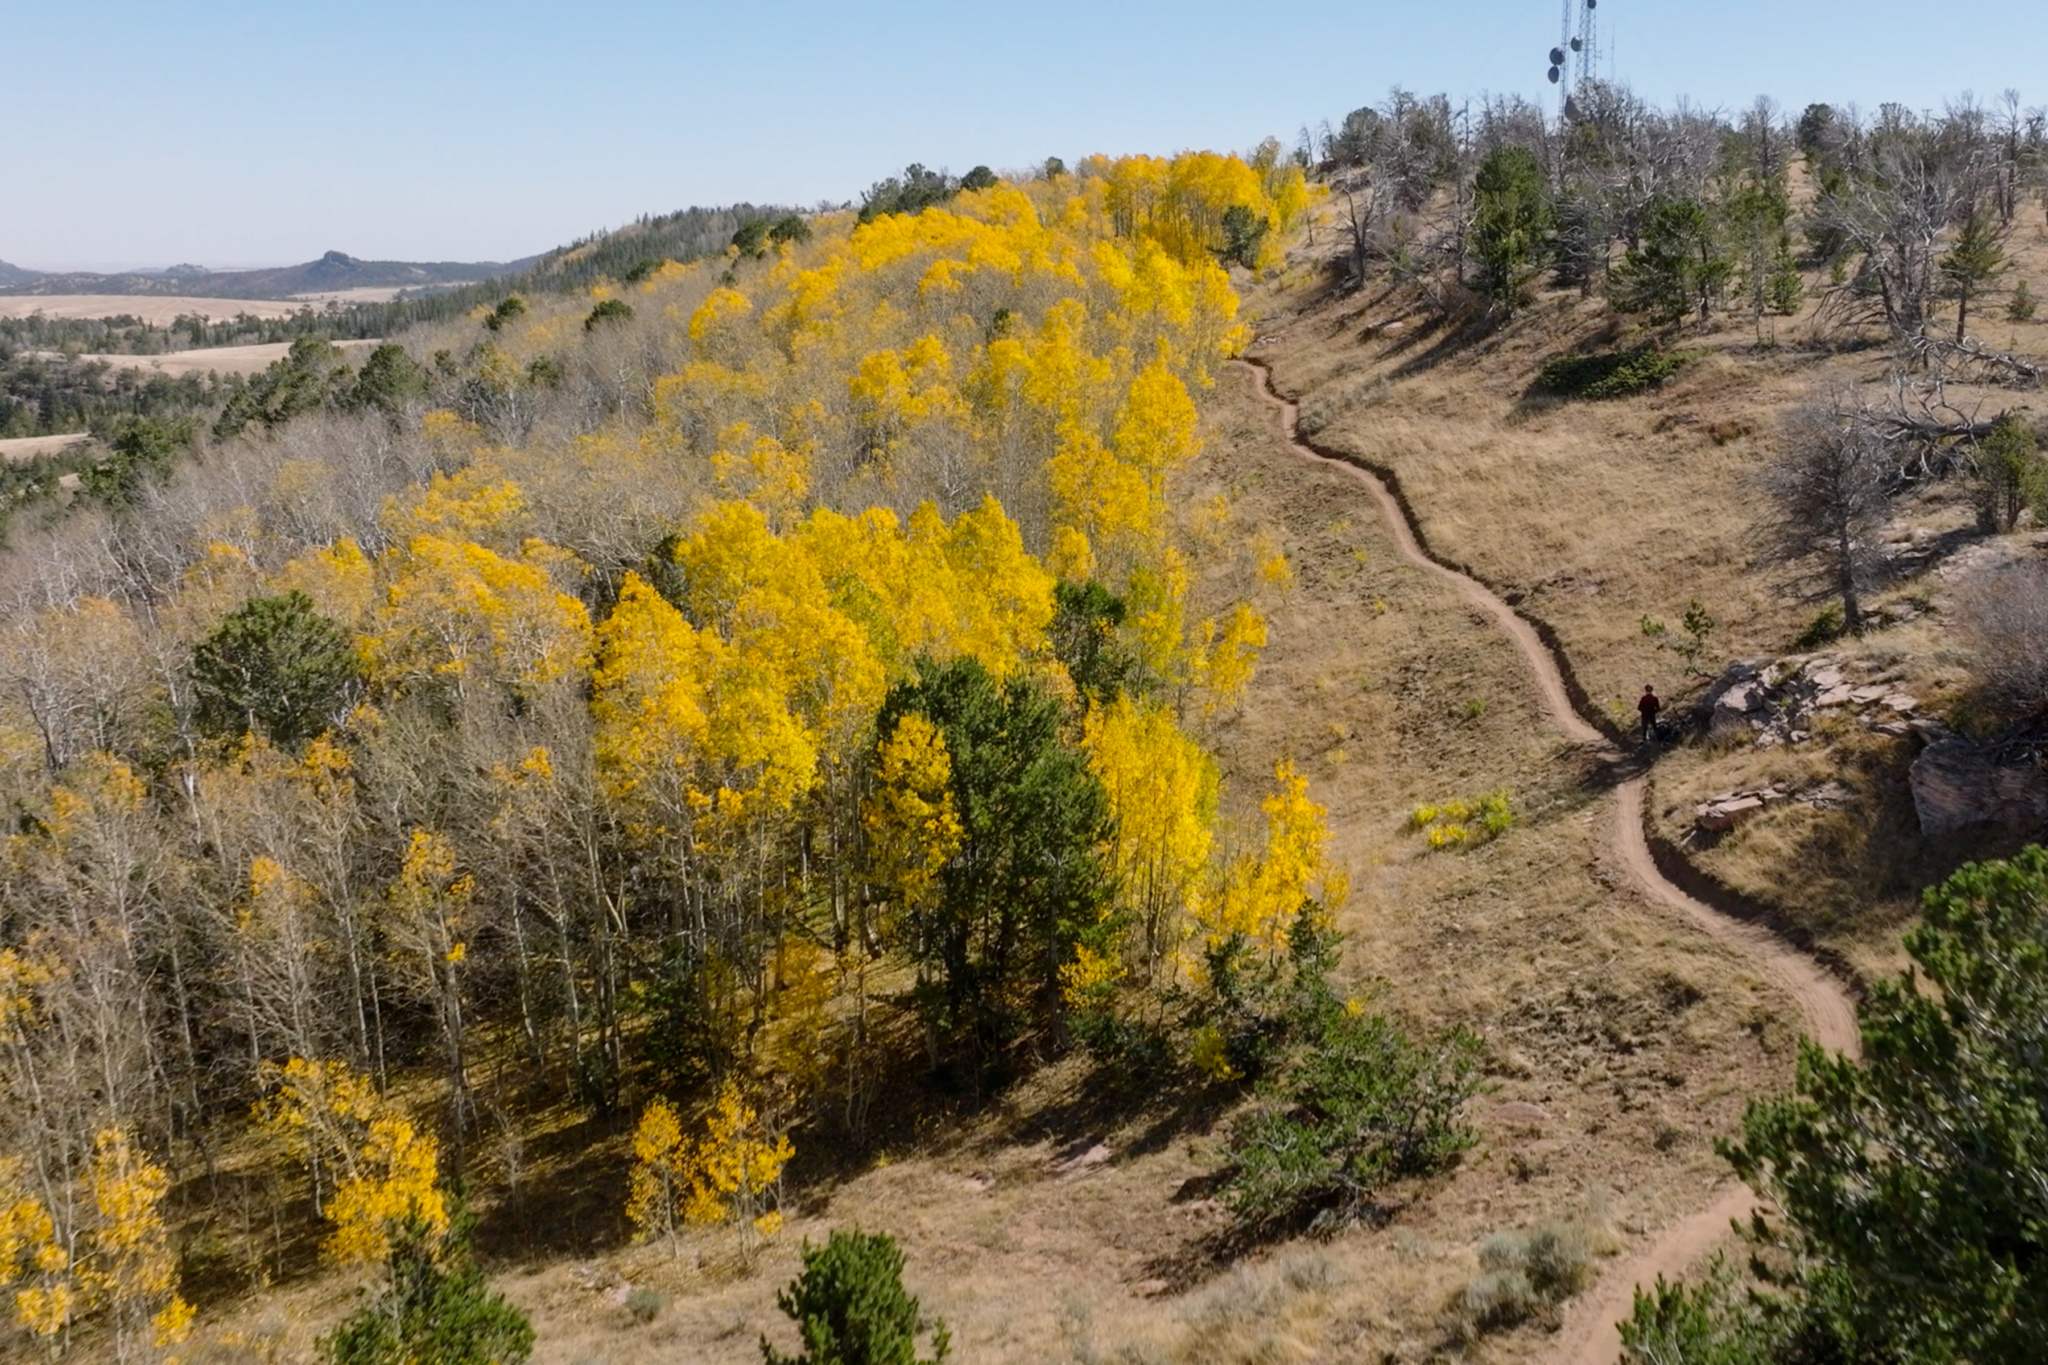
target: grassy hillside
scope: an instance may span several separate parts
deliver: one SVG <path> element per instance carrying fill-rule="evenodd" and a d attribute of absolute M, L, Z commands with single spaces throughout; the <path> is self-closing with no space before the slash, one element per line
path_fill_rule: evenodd
<path fill-rule="evenodd" d="M 1889 964 L 1918 887 L 2039 827 L 1922 834 L 1907 772 L 1940 735 L 2023 751 L 2045 697 L 2027 691 L 2027 614 L 1986 612 L 1980 584 L 2033 570 L 2043 466 L 2026 407 L 2044 346 L 2017 286 L 2042 270 L 2038 136 L 1985 123 L 1671 114 L 1589 87 L 1582 124 L 1397 96 L 1300 149 L 1109 159 L 968 186 L 909 173 L 858 213 L 676 215 L 556 252 L 519 279 L 436 297 L 358 365 L 313 336 L 193 423 L 137 422 L 14 521 L 0 573 L 13 588 L 0 655 L 0 782 L 16 829 L 0 854 L 0 1187 L 11 1350 L 307 1361 L 391 1266 L 477 1263 L 534 1327 L 536 1361 L 753 1360 L 806 1243 L 854 1227 L 895 1237 L 908 1286 L 966 1359 L 1590 1361 L 1636 1276 L 1684 1269 L 1748 1203 L 1713 1144 L 1791 1079 L 1808 996 L 1740 933 L 1700 932 L 1717 909 L 1769 919 L 1852 976 Z M 1846 593 L 1821 535 L 1786 548 L 1783 468 L 1844 447 L 1861 459 Z M 1941 215 L 1901 265 L 1898 218 L 1861 213 L 1913 167 L 1944 185 Z M 1317 449 L 1383 471 L 1400 499 L 1392 520 L 1358 474 L 1291 444 L 1240 355 L 1265 363 Z M 1756 666 L 1756 703 L 1692 717 L 1695 702 L 1738 660 Z M 1678 723 L 1655 745 L 1627 738 L 1645 681 Z M 1617 821 L 1647 773 L 1650 853 Z M 1710 829 L 1696 808 L 1765 788 L 1775 793 Z"/>

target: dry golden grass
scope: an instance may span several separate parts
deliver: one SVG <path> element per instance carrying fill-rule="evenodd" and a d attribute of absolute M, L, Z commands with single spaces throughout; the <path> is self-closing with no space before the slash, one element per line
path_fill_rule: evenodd
<path fill-rule="evenodd" d="M 1609 1253 L 1640 1248 L 1726 1176 L 1710 1140 L 1732 1129 L 1746 1097 L 1787 1081 L 1797 1017 L 1745 961 L 1641 900 L 1605 845 L 1609 801 L 1586 758 L 1554 738 L 1515 648 L 1440 581 L 1402 565 L 1364 490 L 1344 475 L 1291 455 L 1240 370 L 1220 376 L 1203 455 L 1180 491 L 1189 508 L 1230 502 L 1197 591 L 1217 599 L 1248 581 L 1230 547 L 1277 540 L 1296 568 L 1292 590 L 1268 598 L 1272 642 L 1242 710 L 1215 722 L 1210 738 L 1226 769 L 1226 805 L 1249 832 L 1277 760 L 1295 759 L 1330 812 L 1335 854 L 1353 875 L 1344 975 L 1361 994 L 1426 1028 L 1464 1022 L 1484 1034 L 1490 1091 L 1474 1105 L 1482 1142 L 1449 1176 L 1393 1192 L 1386 1225 L 1278 1246 L 1233 1265 L 1203 1258 L 1225 1216 L 1209 1197 L 1225 1112 L 1101 1097 L 1076 1058 L 1037 1076 L 982 1113 L 902 1143 L 865 1167 L 803 1186 L 788 1228 L 746 1269 L 730 1232 L 693 1233 L 680 1248 L 623 1245 L 617 1179 L 623 1136 L 592 1125 L 526 1135 L 534 1200 L 573 1180 L 593 1192 L 542 1241 L 591 1248 L 497 1264 L 497 1281 L 534 1316 L 541 1365 L 756 1361 L 760 1333 L 791 1343 L 773 1294 L 795 1271 L 798 1244 L 840 1226 L 887 1231 L 903 1242 L 910 1288 L 951 1325 L 959 1358 L 981 1361 L 1129 1361 L 1192 1365 L 1351 1359 L 1421 1360 L 1442 1349 L 1487 1362 L 1526 1359 L 1548 1340 L 1540 1324 L 1457 1347 L 1445 1322 L 1489 1235 L 1558 1219 L 1585 1218 L 1607 1231 Z M 349 1284 L 317 1275 L 208 1318 L 210 1336 L 282 1331 L 284 1359 L 298 1359 L 346 1307 Z M 1414 803 L 1503 786 L 1513 789 L 1519 822 L 1504 838 L 1466 853 L 1429 854 L 1407 824 Z M 626 1307 L 627 1286 L 652 1288 L 669 1301 L 651 1324 Z M 490 1225 L 507 1203 L 501 1172 L 488 1165 L 478 1185 Z"/>
<path fill-rule="evenodd" d="M 23 318 L 39 313 L 50 319 L 93 319 L 128 315 L 159 327 L 170 325 L 179 316 L 202 316 L 210 320 L 230 320 L 243 314 L 266 319 L 291 317 L 306 305 L 298 301 L 226 299 L 188 296 L 152 295 L 85 294 L 81 295 L 0 295 L 0 317 Z"/>
<path fill-rule="evenodd" d="M 1882 384 L 1890 361 L 1882 346 L 1846 351 L 1812 345 L 1820 279 L 1802 316 L 1775 322 L 1776 346 L 1760 346 L 1746 318 L 1664 338 L 1696 357 L 1663 389 L 1619 402 L 1562 402 L 1529 394 L 1542 361 L 1566 351 L 1638 345 L 1651 337 L 1575 291 L 1545 291 L 1511 323 L 1479 337 L 1435 329 L 1409 293 L 1372 287 L 1348 298 L 1333 298 L 1312 271 L 1301 268 L 1267 299 L 1254 352 L 1273 366 L 1276 383 L 1301 401 L 1304 434 L 1324 447 L 1358 455 L 1394 474 L 1434 553 L 1466 567 L 1555 632 L 1593 705 L 1625 728 L 1645 682 L 1671 700 L 1700 684 L 1640 630 L 1645 615 L 1676 625 L 1690 600 L 1700 600 L 1720 623 L 1702 667 L 1786 654 L 1819 609 L 1759 561 L 1753 471 L 1768 458 L 1785 412 L 1823 383 Z M 1854 810 L 1822 818 L 1811 812 L 1777 812 L 1700 855 L 1700 865 L 1868 967 L 1892 961 L 1896 932 L 1923 886 L 1972 854 L 2009 848 L 2010 838 L 1929 845 L 1920 840 L 1904 775 L 1914 747 L 1858 734 L 1854 742 L 1783 760 L 1815 777 L 1844 775 L 1865 797 Z M 1829 649 L 1934 705 L 1955 696 L 1962 672 L 1940 615 Z M 1693 803 L 1739 784 L 1744 764 L 1734 748 L 1673 754 L 1658 781 L 1659 832 L 1676 840 L 1691 826 Z M 1974 521 L 1967 489 L 1944 484 L 1901 502 L 1892 537 L 1953 532 Z M 1982 341 L 2030 355 L 2048 354 L 2048 322 L 2008 323 L 2002 293 L 1977 309 Z M 2001 287 L 2048 282 L 2048 239 L 2030 218 L 2010 243 L 2014 264 Z M 1950 400 L 1991 414 L 2027 400 L 2023 394 L 1951 384 Z M 1942 580 L 1932 573 L 1888 590 L 1940 603 Z"/>

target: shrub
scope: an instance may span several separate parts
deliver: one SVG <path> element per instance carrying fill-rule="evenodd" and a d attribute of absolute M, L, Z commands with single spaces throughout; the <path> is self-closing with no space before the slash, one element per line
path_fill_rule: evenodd
<path fill-rule="evenodd" d="M 2006 312 L 2008 320 L 2014 322 L 2029 322 L 2035 317 L 2037 302 L 2032 294 L 2026 281 L 2022 280 L 2017 283 L 2008 303 Z"/>
<path fill-rule="evenodd" d="M 1256 269 L 1262 246 L 1270 225 L 1264 217 L 1247 206 L 1235 205 L 1225 211 L 1222 221 L 1224 245 L 1216 251 L 1223 264 L 1235 264 L 1247 269 Z"/>
<path fill-rule="evenodd" d="M 667 1305 L 667 1299 L 657 1291 L 645 1286 L 639 1286 L 629 1292 L 626 1303 L 627 1310 L 635 1320 L 643 1324 L 650 1323 L 658 1317 Z"/>
<path fill-rule="evenodd" d="M 1511 793 L 1504 789 L 1468 798 L 1454 798 L 1441 804 L 1419 804 L 1411 813 L 1410 827 L 1424 836 L 1427 846 L 1434 851 L 1491 841 L 1511 829 L 1514 822 Z"/>
<path fill-rule="evenodd" d="M 1584 1225 L 1575 1223 L 1548 1223 L 1526 1234 L 1506 1233 L 1490 1237 L 1480 1250 L 1480 1273 L 1465 1285 L 1451 1306 L 1449 1325 L 1454 1335 L 1468 1341 L 1493 1331 L 1505 1330 L 1542 1315 L 1584 1288 L 1591 1278 L 1591 1236 Z"/>
<path fill-rule="evenodd" d="M 596 304 L 584 321 L 584 331 L 590 332 L 607 323 L 629 321 L 634 315 L 634 309 L 621 299 L 605 299 Z"/>
<path fill-rule="evenodd" d="M 334 1365 L 406 1365 L 429 1360 L 439 1365 L 518 1365 L 530 1356 L 534 1333 L 525 1315 L 492 1290 L 468 1253 L 467 1219 L 461 1217 L 437 1248 L 432 1232 L 416 1218 L 394 1228 L 386 1284 L 319 1344 L 323 1356 Z"/>
<path fill-rule="evenodd" d="M 834 1231 L 822 1249 L 803 1245 L 801 1274 L 776 1296 L 779 1309 L 796 1324 L 803 1344 L 799 1355 L 783 1356 L 762 1337 L 761 1349 L 765 1365 L 937 1365 L 949 1355 L 950 1336 L 942 1320 L 929 1324 L 934 1349 L 929 1361 L 918 1360 L 915 1337 L 926 1328 L 917 1298 L 904 1289 L 901 1278 L 904 1256 L 889 1235 Z"/>
<path fill-rule="evenodd" d="M 1971 655 L 1974 675 L 1987 700 L 2000 712 L 2030 714 L 2048 705 L 2048 565 L 2023 561 L 1988 571 L 1969 580 L 1957 594 L 1958 630 Z"/>
<path fill-rule="evenodd" d="M 484 319 L 484 326 L 494 332 L 499 331 L 508 323 L 523 315 L 529 310 L 524 299 L 517 294 L 506 296 Z"/>
<path fill-rule="evenodd" d="M 1476 1139 L 1461 1117 L 1464 1104 L 1477 1090 L 1478 1038 L 1461 1028 L 1420 1043 L 1383 1015 L 1368 1014 L 1357 1001 L 1339 1001 L 1325 975 L 1335 959 L 1336 935 L 1316 929 L 1308 906 L 1292 935 L 1312 942 L 1307 949 L 1296 948 L 1292 989 L 1282 1017 L 1284 1037 L 1300 1044 L 1284 1067 L 1279 1067 L 1262 1106 L 1238 1121 L 1229 1132 L 1225 1199 L 1241 1226 L 1255 1232 L 1301 1226 L 1331 1227 L 1353 1219 L 1393 1180 L 1444 1170 Z"/>
<path fill-rule="evenodd" d="M 1813 618 L 1806 628 L 1793 642 L 1793 648 L 1800 650 L 1812 650 L 1825 645 L 1841 637 L 1844 632 L 1844 618 L 1840 604 L 1831 604 Z"/>
<path fill-rule="evenodd" d="M 1626 398 L 1660 386 L 1675 375 L 1691 357 L 1688 352 L 1641 349 L 1631 351 L 1559 356 L 1547 361 L 1540 370 L 1534 388 L 1560 397 L 1598 400 Z"/>

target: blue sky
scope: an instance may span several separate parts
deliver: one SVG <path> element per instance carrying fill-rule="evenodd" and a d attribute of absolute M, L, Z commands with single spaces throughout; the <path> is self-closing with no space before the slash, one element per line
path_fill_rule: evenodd
<path fill-rule="evenodd" d="M 1038 0 L 1033 4 L 783 3 L 756 5 L 643 0 L 292 3 L 0 0 L 8 114 L 0 145 L 0 259 L 35 268 L 282 264 L 338 249 L 369 258 L 506 260 L 648 212 L 743 199 L 804 204 L 851 198 L 901 164 L 1022 166 L 1055 154 L 1243 147 L 1378 99 L 1396 82 L 1423 92 L 1545 91 L 1542 54 L 1556 40 L 1561 0 L 1297 0 L 1284 4 Z M 1965 89 L 1987 100 L 2012 86 L 2031 104 L 2048 103 L 2048 5 L 2041 0 L 1979 0 L 1961 33 L 1952 7 L 1905 0 L 1604 0 L 1599 13 L 1614 47 L 1616 74 L 1652 98 L 1736 107 L 1768 92 L 1793 109 L 1813 100 L 1934 107 Z"/>

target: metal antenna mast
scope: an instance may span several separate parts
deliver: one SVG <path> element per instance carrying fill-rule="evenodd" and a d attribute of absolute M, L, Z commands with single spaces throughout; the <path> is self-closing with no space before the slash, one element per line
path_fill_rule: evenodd
<path fill-rule="evenodd" d="M 1573 93 L 1577 86 L 1588 79 L 1597 79 L 1599 50 L 1597 15 L 1598 0 L 1563 0 L 1559 44 L 1550 50 L 1548 80 L 1559 87 L 1564 114 L 1569 119 L 1575 112 Z"/>

